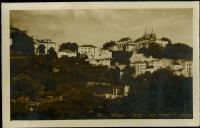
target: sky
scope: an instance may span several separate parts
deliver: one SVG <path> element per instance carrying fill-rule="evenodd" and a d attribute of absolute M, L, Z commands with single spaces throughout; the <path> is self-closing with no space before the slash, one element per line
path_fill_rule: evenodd
<path fill-rule="evenodd" d="M 44 38 L 48 38 L 59 44 L 66 42 L 75 42 L 80 45 L 85 44 L 92 44 L 96 46 L 101 47 L 104 43 L 108 41 L 113 40 L 117 41 L 125 37 L 129 37 L 134 40 L 140 37 L 144 34 L 145 28 L 150 32 L 153 30 L 156 34 L 158 38 L 165 37 L 169 38 L 175 43 L 180 42 L 192 46 L 193 33 L 192 14 L 192 9 L 109 9 L 99 9 L 81 10 L 75 9 L 77 10 L 12 10 L 10 13 L 10 22 L 11 26 L 27 31 L 30 35 L 35 36 L 40 39 Z"/>

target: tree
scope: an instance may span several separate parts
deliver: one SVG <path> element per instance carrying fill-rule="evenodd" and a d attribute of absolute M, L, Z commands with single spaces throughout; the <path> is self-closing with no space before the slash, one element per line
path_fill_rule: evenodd
<path fill-rule="evenodd" d="M 191 47 L 187 45 L 180 43 L 176 43 L 174 44 L 168 44 L 164 50 L 164 53 L 163 53 L 166 58 L 177 59 L 183 59 L 192 60 L 193 51 Z"/>
<path fill-rule="evenodd" d="M 73 43 L 69 42 L 65 43 L 63 43 L 61 44 L 59 49 L 60 51 L 63 50 L 70 50 L 74 52 L 78 51 L 78 44 L 74 42 Z"/>
<path fill-rule="evenodd" d="M 52 47 L 48 49 L 48 56 L 49 56 L 54 59 L 57 59 L 57 57 L 58 59 L 57 54 L 54 48 Z"/>
<path fill-rule="evenodd" d="M 108 48 L 112 47 L 116 45 L 116 42 L 111 40 L 112 41 L 107 42 L 103 45 L 103 49 L 110 49 Z"/>
<path fill-rule="evenodd" d="M 155 43 L 151 43 L 148 48 L 146 48 L 144 47 L 139 49 L 138 52 L 144 54 L 144 56 L 148 57 L 151 56 L 155 58 L 160 58 L 177 59 L 183 59 L 192 60 L 192 48 L 189 46 L 181 43 L 177 43 L 173 44 L 169 43 L 165 46 L 167 47 L 162 47 Z"/>
<path fill-rule="evenodd" d="M 11 31 L 10 36 L 12 40 L 12 42 L 11 49 L 16 53 L 24 55 L 33 55 L 34 53 L 34 45 L 33 38 L 31 38 L 25 31 L 19 30 L 21 29 L 11 27 Z"/>
<path fill-rule="evenodd" d="M 132 68 L 128 66 L 124 68 L 126 69 L 123 70 L 123 74 L 121 78 L 122 83 L 125 84 L 131 85 L 132 83 L 132 79 L 133 81 L 132 75 L 133 71 L 135 68 L 132 69 Z"/>
<path fill-rule="evenodd" d="M 45 45 L 41 44 L 37 47 L 37 49 L 39 53 L 39 55 L 45 55 L 45 49 L 46 49 Z"/>
<path fill-rule="evenodd" d="M 161 39 L 162 41 L 166 41 L 171 44 L 172 42 L 169 38 L 163 37 Z"/>
<path fill-rule="evenodd" d="M 14 100 L 15 99 L 22 96 L 27 96 L 31 98 L 33 98 L 38 97 L 39 93 L 39 92 L 43 91 L 44 88 L 42 84 L 38 84 L 31 76 L 24 73 L 20 73 L 22 74 L 17 75 L 15 79 L 11 79 L 11 96 Z"/>
<path fill-rule="evenodd" d="M 113 61 L 115 62 L 127 64 L 129 63 L 129 60 L 132 55 L 132 52 L 122 51 L 113 51 L 112 53 Z"/>
<path fill-rule="evenodd" d="M 120 71 L 119 67 L 115 67 L 117 68 L 111 70 L 113 79 L 113 84 L 118 85 L 120 84 Z"/>
<path fill-rule="evenodd" d="M 50 67 L 52 67 L 53 63 L 58 59 L 57 54 L 53 47 L 49 48 L 47 52 L 48 52 L 47 55 L 47 61 Z"/>

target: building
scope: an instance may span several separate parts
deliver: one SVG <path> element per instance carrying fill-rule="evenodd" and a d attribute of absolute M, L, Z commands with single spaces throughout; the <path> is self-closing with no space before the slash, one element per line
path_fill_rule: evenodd
<path fill-rule="evenodd" d="M 100 66 L 101 65 L 110 67 L 111 65 L 111 59 L 110 58 L 107 58 L 103 59 L 99 59 L 98 61 Z"/>
<path fill-rule="evenodd" d="M 163 64 L 161 60 L 152 60 L 154 61 L 150 61 L 148 64 L 148 66 L 155 68 L 157 70 L 163 68 Z"/>
<path fill-rule="evenodd" d="M 91 59 L 89 60 L 89 64 L 92 64 L 94 66 L 101 66 L 99 65 L 103 66 L 106 66 L 110 67 L 111 65 L 111 59 L 109 58 L 105 58 L 101 59 Z"/>
<path fill-rule="evenodd" d="M 140 61 L 136 62 L 135 62 L 130 65 L 133 66 L 135 69 L 135 73 L 133 75 L 134 77 L 138 77 L 137 76 L 145 73 L 146 71 L 147 64 L 145 62 Z"/>
<path fill-rule="evenodd" d="M 62 56 L 73 57 L 77 57 L 77 53 L 70 50 L 60 50 L 62 51 L 58 51 L 58 57 L 61 58 Z"/>
<path fill-rule="evenodd" d="M 88 63 L 94 66 L 98 66 L 99 64 L 99 62 L 98 61 L 94 59 L 87 60 L 90 62 Z"/>
<path fill-rule="evenodd" d="M 111 51 L 118 51 L 118 49 L 117 45 L 112 45 L 114 46 L 107 48 Z"/>
<path fill-rule="evenodd" d="M 126 50 L 131 51 L 136 51 L 141 48 L 144 47 L 148 47 L 150 43 L 157 41 L 156 40 L 156 35 L 153 31 L 153 28 L 151 33 L 147 33 L 146 29 L 145 32 L 142 37 L 139 38 L 134 41 L 127 46 L 126 45 Z"/>
<path fill-rule="evenodd" d="M 188 77 L 192 77 L 192 61 L 182 60 L 176 60 L 178 61 L 173 61 L 170 68 L 173 72 L 174 75 Z"/>
<path fill-rule="evenodd" d="M 123 38 L 118 41 L 117 42 L 117 47 L 118 51 L 126 51 L 126 46 L 128 46 L 132 41 L 132 39 L 128 37 L 124 38 Z"/>
<path fill-rule="evenodd" d="M 123 88 L 123 86 L 119 87 L 115 87 L 109 88 L 108 89 L 103 91 L 104 92 L 96 93 L 95 94 L 96 96 L 101 97 L 105 97 L 103 98 L 112 100 L 124 97 L 129 95 L 130 91 L 130 87 L 127 85 L 126 84 Z"/>
<path fill-rule="evenodd" d="M 96 55 L 99 51 L 97 50 L 99 49 L 92 45 L 83 45 L 79 47 L 78 48 L 78 53 L 80 53 L 82 55 L 88 55 L 86 56 L 90 59 L 94 59 L 95 53 Z"/>
<path fill-rule="evenodd" d="M 152 67 L 147 67 L 146 69 L 146 73 L 147 72 L 153 73 L 159 69 Z"/>
<path fill-rule="evenodd" d="M 55 42 L 51 42 L 53 41 L 50 39 L 42 39 L 40 40 L 34 37 L 33 38 L 35 50 L 35 54 L 38 55 L 47 54 L 49 49 L 51 48 L 55 48 L 53 49 L 57 52 L 58 51 L 57 46 Z"/>
<path fill-rule="evenodd" d="M 128 96 L 130 89 L 131 88 L 127 85 L 125 85 L 124 90 L 124 96 Z"/>
<path fill-rule="evenodd" d="M 146 57 L 142 54 L 134 52 L 133 53 L 131 57 L 130 56 L 130 61 L 131 63 L 139 61 L 145 62 L 143 61 L 150 62 L 148 61 L 158 60 L 152 57 L 153 56 L 147 57 Z"/>
<path fill-rule="evenodd" d="M 94 59 L 107 59 L 112 58 L 112 52 L 108 51 L 110 50 L 96 49 L 96 51 L 94 55 Z"/>
<path fill-rule="evenodd" d="M 173 65 L 174 60 L 170 59 L 168 59 L 164 58 L 160 60 L 162 63 L 162 68 L 170 69 Z"/>
<path fill-rule="evenodd" d="M 145 28 L 145 32 L 142 37 L 139 38 L 134 41 L 130 42 L 127 46 L 126 44 L 126 51 L 136 51 L 141 48 L 143 47 L 147 47 L 145 48 L 149 47 L 150 44 L 153 43 L 159 44 L 160 46 L 165 47 L 168 43 L 169 42 L 161 39 L 158 39 L 155 33 L 155 31 L 154 33 L 152 28 L 151 32 L 147 32 L 147 31 Z"/>
<path fill-rule="evenodd" d="M 161 39 L 157 39 L 155 43 L 159 44 L 161 47 L 165 47 L 168 43 L 169 42 Z"/>
<path fill-rule="evenodd" d="M 186 61 L 182 64 L 184 64 L 183 69 L 183 75 L 186 77 L 192 77 L 193 73 L 192 75 L 192 61 Z"/>
<path fill-rule="evenodd" d="M 84 54 L 88 56 L 88 59 L 89 63 L 95 66 L 101 65 L 106 66 L 111 66 L 112 51 L 111 53 L 109 50 L 105 50 L 90 46 L 91 47 L 87 47 L 83 46 L 85 47 L 80 47 L 78 51 L 79 51 L 80 54 Z"/>

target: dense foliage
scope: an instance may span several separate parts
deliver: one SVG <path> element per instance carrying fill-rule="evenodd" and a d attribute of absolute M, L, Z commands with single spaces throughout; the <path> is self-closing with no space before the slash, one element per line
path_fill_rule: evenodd
<path fill-rule="evenodd" d="M 116 42 L 111 40 L 112 41 L 107 42 L 103 44 L 103 49 L 108 49 L 116 45 Z"/>
<path fill-rule="evenodd" d="M 155 43 L 151 43 L 148 48 L 142 47 L 144 48 L 139 49 L 138 53 L 143 53 L 144 55 L 148 57 L 151 56 L 155 58 L 160 58 L 177 59 L 183 59 L 192 60 L 192 54 L 193 56 L 192 50 L 193 52 L 192 48 L 187 45 L 179 43 L 172 44 L 170 43 L 167 44 L 166 47 L 162 47 L 159 45 Z"/>
<path fill-rule="evenodd" d="M 45 47 L 41 45 L 39 48 L 40 55 L 34 55 L 34 44 L 32 38 L 22 31 L 17 29 L 12 29 L 11 34 L 13 41 L 10 51 L 15 53 L 11 54 L 10 67 L 10 74 L 11 119 L 13 120 L 44 119 L 90 119 L 121 118 L 168 118 L 159 116 L 159 114 L 174 114 L 169 118 L 180 118 L 179 114 L 190 114 L 188 118 L 192 118 L 192 77 L 187 78 L 180 76 L 175 76 L 171 71 L 164 69 L 159 70 L 151 74 L 148 72 L 135 78 L 131 75 L 135 72 L 134 68 L 128 66 L 121 70 L 117 65 L 110 68 L 106 66 L 92 66 L 86 61 L 87 57 L 79 56 L 70 58 L 65 56 L 65 57 L 58 58 L 56 52 L 53 48 L 49 48 L 46 55 L 45 53 Z M 192 60 L 192 48 L 186 45 L 178 43 L 176 44 L 171 44 L 168 38 L 161 39 L 169 42 L 166 47 L 162 47 L 157 44 L 153 43 L 147 48 L 142 48 L 138 51 L 146 56 L 152 56 L 156 58 L 187 59 Z M 130 85 L 130 92 L 128 96 L 117 99 L 109 100 L 95 95 L 96 91 L 105 91 L 108 85 L 111 88 L 117 87 L 122 88 L 126 85 Z M 132 55 L 132 52 L 118 51 L 112 51 L 113 63 L 120 63 L 125 65 L 129 65 L 129 59 Z M 77 43 L 72 43 L 68 42 L 61 45 L 59 50 L 68 50 L 77 51 L 78 47 Z M 113 40 L 103 45 L 104 49 L 108 49 L 116 44 Z M 32 112 L 29 105 L 38 103 Z M 148 116 L 150 114 L 157 114 L 157 116 Z"/>
<path fill-rule="evenodd" d="M 30 37 L 26 32 L 16 28 L 11 27 L 11 30 L 10 37 L 12 40 L 11 50 L 15 52 L 16 54 L 29 55 L 33 55 L 34 53 L 34 45 L 33 38 Z"/>
<path fill-rule="evenodd" d="M 152 74 L 148 73 L 145 74 L 138 77 L 139 78 L 132 79 L 131 93 L 128 97 L 121 99 L 120 98 L 117 102 L 113 102 L 108 105 L 109 111 L 110 112 L 126 113 L 131 118 L 133 113 L 142 113 L 143 115 L 144 116 L 140 118 L 145 118 L 145 114 L 147 119 L 148 117 L 149 119 L 149 113 L 158 114 L 158 115 L 163 113 L 168 114 L 172 113 L 172 116 L 175 112 L 177 115 L 183 113 L 187 114 L 191 114 L 192 112 L 192 78 L 187 78 L 175 76 L 169 71 L 167 70 L 158 70 L 158 71 Z M 157 116 L 153 117 L 157 119 Z M 170 118 L 174 118 L 172 117 L 167 117 Z"/>
<path fill-rule="evenodd" d="M 124 74 L 120 77 L 118 68 L 114 69 L 109 69 L 106 67 L 94 67 L 90 65 L 81 58 L 72 58 L 64 57 L 53 63 L 48 62 L 48 55 L 44 56 L 37 56 L 22 58 L 11 58 L 11 99 L 15 99 L 17 102 L 11 102 L 12 119 L 85 119 L 92 118 L 90 119 L 99 118 L 141 118 L 139 117 L 133 117 L 134 113 L 139 113 L 143 114 L 143 118 L 152 118 L 144 115 L 151 113 L 175 113 L 179 114 L 183 113 L 188 114 L 192 114 L 192 78 L 187 78 L 175 76 L 168 70 L 160 70 L 152 74 L 147 73 L 136 78 L 133 78 L 131 74 L 135 70 L 127 66 L 124 70 Z M 108 100 L 94 96 L 94 90 L 89 88 L 86 86 L 88 82 L 101 82 L 112 83 L 112 86 L 130 85 L 130 93 L 128 97 L 114 100 Z M 31 111 L 25 107 L 31 101 L 36 101 L 41 103 L 34 111 Z M 59 101 L 59 96 L 63 95 L 63 102 Z M 60 70 L 59 72 L 53 72 L 54 67 Z M 54 96 L 53 100 L 50 98 L 44 98 L 48 96 Z M 103 87 L 99 86 L 95 89 L 100 89 Z"/>
<path fill-rule="evenodd" d="M 132 52 L 120 51 L 112 51 L 112 57 L 114 62 L 123 63 L 124 64 L 128 64 L 129 62 L 130 57 L 132 56 Z"/>
<path fill-rule="evenodd" d="M 78 44 L 74 42 L 73 43 L 69 42 L 65 43 L 62 43 L 59 48 L 60 51 L 65 50 L 70 50 L 74 52 L 77 52 L 78 50 Z"/>

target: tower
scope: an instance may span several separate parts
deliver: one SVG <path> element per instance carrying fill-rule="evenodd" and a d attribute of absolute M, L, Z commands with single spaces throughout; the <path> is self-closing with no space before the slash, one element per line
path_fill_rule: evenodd
<path fill-rule="evenodd" d="M 145 29 L 145 34 L 143 35 L 147 36 L 146 35 L 147 26 Z"/>
<path fill-rule="evenodd" d="M 148 37 L 147 36 L 147 27 L 146 25 L 145 32 L 143 35 L 144 38 Z"/>

